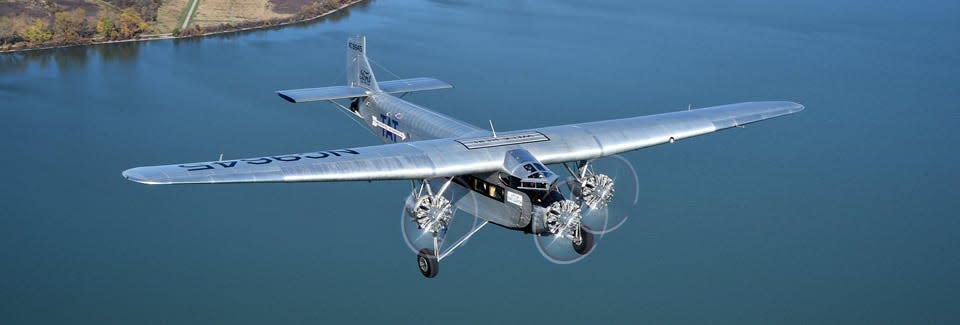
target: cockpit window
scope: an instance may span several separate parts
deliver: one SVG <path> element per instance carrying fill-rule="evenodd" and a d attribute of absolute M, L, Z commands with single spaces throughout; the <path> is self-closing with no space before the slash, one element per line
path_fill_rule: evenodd
<path fill-rule="evenodd" d="M 536 170 L 532 164 L 524 164 L 523 167 L 526 171 L 531 172 L 535 172 Z"/>
<path fill-rule="evenodd" d="M 512 187 L 542 190 L 546 189 L 557 180 L 557 175 L 545 166 L 526 150 L 522 149 L 515 149 L 509 151 L 504 161 L 504 171 L 510 174 L 513 179 L 507 177 L 508 182 L 504 182 Z M 519 186 L 512 185 L 518 183 Z M 501 176 L 501 180 L 505 179 Z"/>

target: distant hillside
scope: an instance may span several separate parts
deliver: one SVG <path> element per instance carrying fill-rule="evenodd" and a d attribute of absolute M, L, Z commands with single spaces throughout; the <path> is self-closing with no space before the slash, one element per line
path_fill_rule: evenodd
<path fill-rule="evenodd" d="M 361 0 L 24 0 L 0 0 L 0 51 L 5 51 L 95 43 L 148 37 L 193 36 L 235 30 L 279 25 L 316 18 Z"/>

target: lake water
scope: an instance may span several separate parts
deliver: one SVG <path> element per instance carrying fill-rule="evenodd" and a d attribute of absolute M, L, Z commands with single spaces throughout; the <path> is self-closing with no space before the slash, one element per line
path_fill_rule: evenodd
<path fill-rule="evenodd" d="M 154 41 L 0 55 L 0 168 L 0 323 L 188 323 L 471 322 L 483 323 L 578 322 L 717 323 L 960 323 L 960 235 L 957 168 L 960 109 L 960 3 L 949 1 L 733 1 L 684 0 L 667 2 L 612 1 L 587 5 L 580 1 L 373 1 L 317 23 L 198 39 Z M 378 78 L 432 76 L 456 84 L 456 89 L 414 94 L 406 99 L 481 126 L 491 120 L 502 130 L 634 116 L 751 100 L 793 100 L 808 108 L 793 116 L 626 154 L 638 169 L 641 196 L 634 215 L 620 230 L 603 238 L 594 254 L 574 265 L 554 265 L 541 258 L 530 237 L 495 227 L 485 229 L 443 263 L 439 278 L 423 280 L 397 228 L 401 204 L 410 186 L 405 182 L 147 186 L 126 181 L 119 172 L 136 166 L 307 151 L 375 144 L 377 140 L 327 104 L 290 105 L 272 93 L 278 89 L 343 84 L 345 39 L 353 33 L 365 33 Z"/>

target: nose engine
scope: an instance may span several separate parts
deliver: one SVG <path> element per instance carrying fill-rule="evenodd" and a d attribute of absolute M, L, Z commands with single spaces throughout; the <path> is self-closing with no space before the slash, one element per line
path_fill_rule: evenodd
<path fill-rule="evenodd" d="M 507 151 L 503 166 L 504 170 L 500 179 L 511 187 L 525 192 L 530 198 L 533 204 L 531 232 L 539 235 L 558 236 L 571 241 L 575 247 L 584 244 L 585 231 L 581 231 L 581 204 L 570 195 L 565 197 L 558 186 L 559 175 L 547 167 L 526 150 L 521 149 Z M 590 249 L 586 248 L 584 253 Z"/>
<path fill-rule="evenodd" d="M 505 183 L 527 194 L 532 204 L 530 232 L 534 234 L 535 243 L 542 255 L 552 262 L 563 264 L 573 263 L 583 258 L 593 249 L 596 236 L 600 237 L 623 224 L 637 200 L 638 187 L 636 173 L 629 161 L 619 156 L 611 156 L 563 165 L 570 176 L 560 178 L 525 149 L 507 151 L 504 163 L 504 171 L 501 176 Z"/>

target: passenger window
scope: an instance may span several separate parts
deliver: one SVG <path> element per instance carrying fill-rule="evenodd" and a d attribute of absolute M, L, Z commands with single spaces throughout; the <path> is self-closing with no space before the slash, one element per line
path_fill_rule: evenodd
<path fill-rule="evenodd" d="M 497 200 L 503 203 L 504 199 L 503 188 L 499 186 L 489 183 L 481 179 L 474 177 L 469 178 L 469 184 L 475 192 Z"/>
<path fill-rule="evenodd" d="M 473 186 L 474 191 L 482 192 L 483 190 L 483 186 L 482 181 L 476 178 L 472 178 Z"/>
<path fill-rule="evenodd" d="M 504 200 L 504 197 L 503 190 L 500 186 L 491 185 L 491 189 L 490 196 L 491 197 L 501 202 L 505 201 Z"/>

